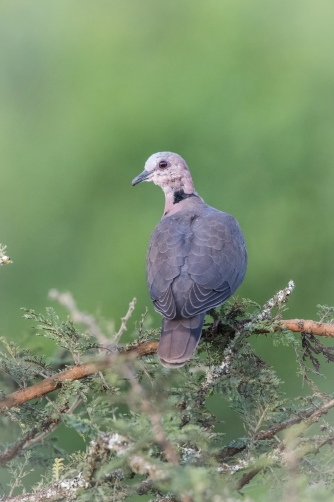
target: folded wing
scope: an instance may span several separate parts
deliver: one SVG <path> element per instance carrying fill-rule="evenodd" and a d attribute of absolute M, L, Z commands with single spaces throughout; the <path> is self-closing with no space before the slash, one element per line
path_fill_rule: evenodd
<path fill-rule="evenodd" d="M 188 271 L 193 281 L 193 285 L 191 289 L 187 300 L 182 310 L 182 314 L 188 317 L 205 312 L 225 302 L 235 291 L 241 283 L 245 274 L 247 263 L 247 255 L 243 235 L 237 222 L 231 215 L 207 207 L 206 211 L 192 224 L 193 238 L 190 252 L 187 261 L 189 266 Z"/>

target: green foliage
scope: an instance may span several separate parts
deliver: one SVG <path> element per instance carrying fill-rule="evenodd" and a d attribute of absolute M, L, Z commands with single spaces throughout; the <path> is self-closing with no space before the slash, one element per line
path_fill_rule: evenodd
<path fill-rule="evenodd" d="M 0 463 L 11 476 L 10 494 L 15 494 L 32 475 L 33 470 L 41 472 L 40 478 L 25 483 L 25 490 L 43 494 L 48 490 L 54 490 L 60 501 L 63 496 L 81 501 L 137 500 L 172 501 L 190 500 L 194 502 L 240 500 L 240 490 L 254 500 L 288 500 L 292 490 L 305 500 L 332 500 L 331 491 L 334 487 L 332 445 L 334 441 L 334 429 L 325 419 L 326 412 L 320 412 L 334 397 L 320 392 L 310 377 L 309 360 L 318 374 L 319 355 L 333 363 L 332 348 L 324 346 L 313 335 L 293 334 L 278 324 L 287 299 L 277 295 L 261 310 L 260 306 L 248 300 L 235 300 L 210 313 L 212 320 L 205 325 L 202 342 L 194 359 L 180 370 L 165 370 L 152 355 L 135 361 L 124 356 L 114 358 L 111 369 L 78 381 L 68 381 L 55 393 L 44 397 L 43 401 L 27 402 L 19 408 L 5 409 L 3 421 L 20 436 L 13 444 L 4 445 L 0 458 Z M 90 334 L 83 333 L 70 321 L 63 322 L 51 308 L 44 317 L 26 309 L 24 318 L 37 322 L 37 335 L 50 338 L 78 364 L 97 356 L 97 346 Z M 273 339 L 273 351 L 280 341 L 297 355 L 300 371 L 312 392 L 289 400 L 282 391 L 282 383 L 273 368 L 257 355 L 249 342 L 251 337 L 265 334 Z M 59 371 L 59 351 L 49 362 L 2 338 L 6 351 L 0 354 L 0 368 L 22 388 Z M 208 397 L 218 395 L 241 418 L 245 432 L 232 440 L 225 440 L 224 428 L 206 405 Z M 81 449 L 74 451 L 58 444 L 60 437 L 55 431 L 60 424 L 84 441 Z M 156 339 L 157 331 L 146 329 L 143 317 L 135 344 Z M 332 308 L 320 307 L 321 320 L 332 319 Z M 309 428 L 321 418 L 321 427 Z"/>
<path fill-rule="evenodd" d="M 319 305 L 317 306 L 318 310 L 318 315 L 320 319 L 320 322 L 331 323 L 333 323 L 334 321 L 334 307 L 330 307 L 326 305 L 322 306 L 323 305 Z"/>
<path fill-rule="evenodd" d="M 9 496 L 11 496 L 16 488 L 23 487 L 23 479 L 35 469 L 32 468 L 28 469 L 29 461 L 33 452 L 29 451 L 23 453 L 23 460 L 19 461 L 14 461 L 8 462 L 8 471 L 11 477 L 9 485 L 10 489 Z"/>
<path fill-rule="evenodd" d="M 35 321 L 39 323 L 36 328 L 38 330 L 42 330 L 43 334 L 36 333 L 37 336 L 44 336 L 56 342 L 61 347 L 67 350 L 72 356 L 75 364 L 80 364 L 80 355 L 84 353 L 88 350 L 97 346 L 97 345 L 88 334 L 82 333 L 77 330 L 71 321 L 63 322 L 55 312 L 53 308 L 49 307 L 46 310 L 46 316 L 36 314 L 33 310 L 23 309 L 26 312 L 23 316 L 23 318 Z"/>
<path fill-rule="evenodd" d="M 60 477 L 60 473 L 64 470 L 63 458 L 55 458 L 52 468 L 53 477 L 56 482 L 59 482 Z"/>
<path fill-rule="evenodd" d="M 21 388 L 25 387 L 29 381 L 39 375 L 44 376 L 50 376 L 52 372 L 50 366 L 46 362 L 44 356 L 39 356 L 35 355 L 28 349 L 22 349 L 17 344 L 12 341 L 8 342 L 4 337 L 0 337 L 0 340 L 6 349 L 6 352 L 0 352 L 0 367 L 1 371 L 9 375 L 17 384 Z"/>

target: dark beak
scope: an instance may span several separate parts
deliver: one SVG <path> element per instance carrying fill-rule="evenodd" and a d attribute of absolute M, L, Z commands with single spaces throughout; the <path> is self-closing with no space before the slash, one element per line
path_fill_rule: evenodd
<path fill-rule="evenodd" d="M 150 172 L 145 170 L 135 178 L 132 181 L 132 186 L 134 186 L 140 183 L 141 182 L 146 181 L 148 179 Z"/>

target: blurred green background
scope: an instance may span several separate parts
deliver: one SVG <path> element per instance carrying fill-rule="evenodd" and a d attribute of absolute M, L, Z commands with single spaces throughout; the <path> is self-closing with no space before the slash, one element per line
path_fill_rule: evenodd
<path fill-rule="evenodd" d="M 334 212 L 334 58 L 333 1 L 286 1 L 195 0 L 45 1 L 7 0 L 1 4 L 0 29 L 0 149 L 1 163 L 0 194 L 0 242 L 6 244 L 14 265 L 1 268 L 0 293 L 0 334 L 35 346 L 42 341 L 25 335 L 29 329 L 19 310 L 22 306 L 42 311 L 50 303 L 46 296 L 51 287 L 72 292 L 80 308 L 119 321 L 134 296 L 138 298 L 135 321 L 148 305 L 156 326 L 161 322 L 151 305 L 145 283 L 145 258 L 149 236 L 163 213 L 163 193 L 151 183 L 131 188 L 131 180 L 142 171 L 146 159 L 155 151 L 174 150 L 187 159 L 196 188 L 207 203 L 236 216 L 244 232 L 249 252 L 249 269 L 238 295 L 263 303 L 292 279 L 297 283 L 286 317 L 316 318 L 316 304 L 334 304 L 333 216 Z M 264 337 L 254 340 L 264 358 L 275 365 L 291 391 L 301 392 L 301 381 L 296 378 L 292 349 L 273 349 L 271 341 Z"/>

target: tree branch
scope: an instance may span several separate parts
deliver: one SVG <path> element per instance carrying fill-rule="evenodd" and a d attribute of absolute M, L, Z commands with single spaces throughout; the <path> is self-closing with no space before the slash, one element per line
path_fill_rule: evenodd
<path fill-rule="evenodd" d="M 65 381 L 72 381 L 82 379 L 104 370 L 112 365 L 116 356 L 111 357 L 73 367 L 52 377 L 46 379 L 25 389 L 21 389 L 9 395 L 0 402 L 0 411 L 21 405 L 26 402 L 33 399 L 42 397 L 46 394 L 60 388 Z M 334 324 L 324 323 L 320 323 L 310 320 L 291 319 L 293 320 L 281 320 L 280 322 L 291 331 L 311 334 L 319 336 L 334 337 Z M 156 353 L 158 341 L 149 341 L 137 344 L 120 353 L 121 356 L 134 357 L 142 357 Z M 279 326 L 275 330 L 279 331 Z"/>
<path fill-rule="evenodd" d="M 330 337 L 334 337 L 334 324 L 317 322 L 312 320 L 292 319 L 290 320 L 281 320 L 280 322 L 287 328 L 291 331 L 296 332 L 300 332 L 308 334 L 312 334 L 318 336 Z"/>
<path fill-rule="evenodd" d="M 265 431 L 261 431 L 255 436 L 255 440 L 273 439 L 277 433 L 301 422 L 305 421 L 306 428 L 316 422 L 332 408 L 334 407 L 334 398 L 324 404 L 318 408 L 310 410 L 302 414 L 277 424 L 272 425 L 270 428 Z"/>
<path fill-rule="evenodd" d="M 263 309 L 261 313 L 257 315 L 257 320 L 262 321 L 260 320 L 270 319 L 271 314 L 271 310 L 275 307 L 280 311 L 283 305 L 288 301 L 289 297 L 293 291 L 295 286 L 293 281 L 290 280 L 288 286 L 282 290 L 278 291 L 263 307 Z"/>
<path fill-rule="evenodd" d="M 263 468 L 256 468 L 244 474 L 241 479 L 237 482 L 236 486 L 236 490 L 240 490 L 252 480 L 262 469 Z"/>
<path fill-rule="evenodd" d="M 0 466 L 4 466 L 5 465 L 11 460 L 24 448 L 25 444 L 37 435 L 39 431 L 39 428 L 35 427 L 29 431 L 18 441 L 11 447 L 0 453 Z"/>
<path fill-rule="evenodd" d="M 302 422 L 305 422 L 303 426 L 297 435 L 301 434 L 311 425 L 316 422 L 332 408 L 334 407 L 334 398 L 318 408 L 313 408 L 303 412 L 296 416 L 288 419 L 280 423 L 274 424 L 267 429 L 259 432 L 256 434 L 253 440 L 256 441 L 269 440 L 274 438 L 276 434 L 293 426 Z M 227 447 L 222 449 L 221 451 L 217 453 L 216 458 L 220 461 L 225 461 L 241 452 L 247 448 L 247 444 L 239 447 Z"/>
<path fill-rule="evenodd" d="M 60 413 L 72 414 L 75 409 L 81 401 L 81 398 L 77 397 L 70 407 L 68 405 L 64 405 L 63 407 L 58 410 L 58 417 L 50 417 L 41 424 L 36 427 L 34 427 L 30 430 L 19 440 L 15 444 L 9 448 L 0 453 L 0 466 L 4 465 L 15 457 L 22 450 L 31 446 L 36 443 L 43 441 L 45 437 L 51 433 L 61 424 Z"/>
<path fill-rule="evenodd" d="M 297 424 L 301 424 L 299 428 L 292 430 L 285 440 L 280 443 L 278 447 L 281 452 L 298 437 L 304 433 L 306 429 L 316 422 L 332 408 L 334 407 L 334 398 L 316 409 L 313 409 L 307 412 L 302 416 L 295 417 L 287 420 L 279 424 L 275 424 L 265 431 L 262 431 L 255 436 L 255 440 L 272 439 L 276 434 L 276 433 L 293 426 Z M 266 467 L 265 462 L 262 466 L 257 466 L 240 478 L 236 485 L 236 490 L 241 490 L 246 485 L 261 471 Z M 317 451 L 326 444 L 332 444 L 334 440 L 332 436 L 322 441 L 320 444 L 302 448 L 297 456 L 293 453 L 295 461 L 300 460 L 307 454 Z M 245 445 L 244 447 L 236 448 L 233 454 L 239 453 L 247 447 Z M 291 470 L 291 465 L 289 465 L 289 454 L 291 451 L 285 455 L 285 461 Z"/>
<path fill-rule="evenodd" d="M 126 314 L 121 320 L 122 321 L 121 326 L 119 330 L 115 335 L 112 341 L 114 346 L 118 347 L 119 341 L 122 335 L 127 329 L 126 325 L 133 312 L 135 308 L 136 302 L 136 298 L 132 298 L 134 299 L 130 302 L 128 310 Z"/>
<path fill-rule="evenodd" d="M 103 359 L 73 367 L 61 373 L 55 375 L 29 387 L 16 391 L 0 401 L 0 411 L 11 408 L 15 406 L 19 406 L 26 402 L 36 398 L 40 398 L 49 393 L 60 388 L 64 382 L 78 380 L 90 376 L 111 366 L 115 360 L 116 356 L 112 356 L 106 359 Z M 120 356 L 135 357 L 142 357 L 156 353 L 158 341 L 149 341 L 131 347 L 121 353 Z"/>
<path fill-rule="evenodd" d="M 60 418 L 54 422 L 48 429 L 41 433 L 37 436 L 27 441 L 23 446 L 23 449 L 28 448 L 37 443 L 42 442 L 43 442 L 46 437 L 57 429 L 61 422 Z M 72 414 L 77 407 L 82 401 L 80 397 L 77 396 L 75 400 L 70 407 L 66 410 L 64 410 L 65 415 L 66 414 Z"/>

